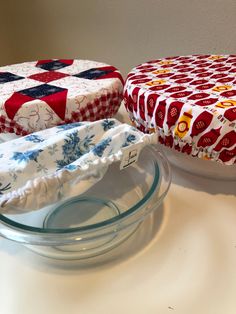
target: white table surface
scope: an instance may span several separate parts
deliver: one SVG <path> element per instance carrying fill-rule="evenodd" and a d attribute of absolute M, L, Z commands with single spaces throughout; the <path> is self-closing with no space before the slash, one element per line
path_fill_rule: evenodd
<path fill-rule="evenodd" d="M 161 209 L 146 221 L 134 239 L 131 238 L 114 252 L 115 257 L 106 263 L 100 263 L 89 266 L 69 264 L 55 264 L 50 260 L 39 256 L 31 252 L 24 247 L 4 239 L 0 239 L 0 314 L 7 314 L 101 314 L 167 314 L 171 313 L 182 314 L 236 314 L 236 182 L 218 181 L 198 177 L 173 169 L 173 183 Z M 123 119 L 123 107 L 117 117 Z"/>

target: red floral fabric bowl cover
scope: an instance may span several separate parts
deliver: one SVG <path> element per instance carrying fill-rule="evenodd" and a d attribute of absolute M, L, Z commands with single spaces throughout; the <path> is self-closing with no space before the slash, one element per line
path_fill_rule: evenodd
<path fill-rule="evenodd" d="M 180 152 L 206 159 L 212 160 L 231 165 L 236 163 L 236 55 L 191 55 L 173 57 L 147 62 L 136 67 L 130 72 L 125 83 L 124 96 L 125 105 L 131 119 L 141 131 L 148 133 L 157 131 L 159 142 Z"/>
<path fill-rule="evenodd" d="M 15 133 L 19 135 L 25 135 L 29 133 L 57 125 L 79 121 L 91 121 L 111 117 L 117 112 L 122 99 L 123 87 L 123 80 L 121 74 L 115 67 L 102 63 L 85 60 L 76 60 L 55 59 L 51 60 L 44 60 L 33 62 L 27 62 L 8 66 L 0 67 L 0 133 Z"/>

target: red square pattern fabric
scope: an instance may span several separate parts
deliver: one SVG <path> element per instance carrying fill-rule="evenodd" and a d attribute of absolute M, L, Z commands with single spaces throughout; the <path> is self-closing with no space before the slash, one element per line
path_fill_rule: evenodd
<path fill-rule="evenodd" d="M 86 120 L 92 121 L 104 118 L 110 118 L 118 111 L 123 95 L 123 87 L 124 83 L 121 74 L 115 67 L 99 62 L 84 60 L 58 59 L 52 59 L 5 66 L 0 68 L 0 132 L 11 132 L 20 135 L 24 135 L 47 128 L 66 123 Z"/>
<path fill-rule="evenodd" d="M 125 105 L 131 119 L 140 130 L 147 133 L 156 132 L 160 143 L 181 152 L 200 158 L 217 161 L 226 164 L 231 165 L 236 163 L 236 55 L 190 55 L 188 56 L 178 56 L 159 59 L 147 62 L 132 69 L 127 78 L 124 89 L 124 97 Z"/>
<path fill-rule="evenodd" d="M 69 75 L 56 71 L 48 71 L 46 72 L 40 73 L 29 76 L 30 79 L 33 79 L 40 82 L 48 83 L 53 81 L 67 76 Z"/>

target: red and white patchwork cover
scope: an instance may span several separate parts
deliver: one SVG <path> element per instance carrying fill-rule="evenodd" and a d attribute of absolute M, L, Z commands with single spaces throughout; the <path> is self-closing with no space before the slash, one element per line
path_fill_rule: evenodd
<path fill-rule="evenodd" d="M 131 119 L 139 129 L 146 133 L 157 132 L 159 142 L 176 150 L 200 158 L 217 161 L 229 165 L 236 164 L 236 55 L 189 55 L 164 58 L 144 63 L 131 70 L 125 83 L 124 96 L 125 105 Z"/>
<path fill-rule="evenodd" d="M 18 135 L 25 135 L 30 133 L 62 124 L 80 121 L 92 121 L 100 119 L 112 117 L 118 111 L 123 95 L 123 80 L 121 74 L 115 67 L 99 62 L 85 60 L 53 59 L 18 64 L 0 67 L 0 133 L 15 133 Z"/>

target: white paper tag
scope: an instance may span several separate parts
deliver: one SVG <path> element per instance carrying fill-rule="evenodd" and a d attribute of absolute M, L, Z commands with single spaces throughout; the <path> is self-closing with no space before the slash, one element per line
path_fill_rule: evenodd
<path fill-rule="evenodd" d="M 128 167 L 136 162 L 137 162 L 141 149 L 140 145 L 139 144 L 137 145 L 132 145 L 132 147 L 128 148 L 123 150 L 123 156 L 120 165 L 120 170 L 122 170 Z"/>

